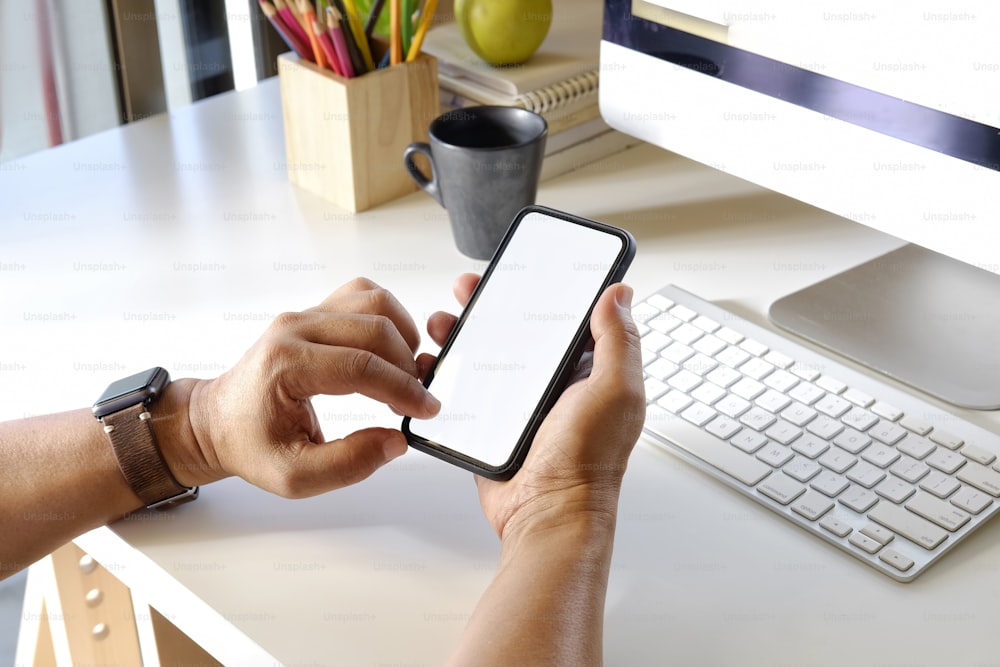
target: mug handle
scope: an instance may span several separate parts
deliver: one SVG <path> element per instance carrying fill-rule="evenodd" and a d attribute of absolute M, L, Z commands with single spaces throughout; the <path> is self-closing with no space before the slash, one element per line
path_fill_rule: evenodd
<path fill-rule="evenodd" d="M 409 175 L 423 190 L 431 196 L 444 208 L 444 205 L 436 176 L 436 172 L 429 144 L 422 142 L 413 142 L 404 151 L 404 164 Z M 413 159 L 415 152 L 425 156 L 430 165 L 431 177 L 428 179 L 417 166 Z"/>

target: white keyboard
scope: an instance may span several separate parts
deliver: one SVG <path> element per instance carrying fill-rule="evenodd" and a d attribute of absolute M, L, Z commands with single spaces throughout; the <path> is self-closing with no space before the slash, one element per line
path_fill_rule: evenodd
<path fill-rule="evenodd" d="M 874 377 L 862 373 L 671 285 L 632 308 L 642 338 L 647 408 L 645 432 L 655 440 L 741 493 L 898 581 L 911 581 L 1000 509 L 1000 437 Z"/>

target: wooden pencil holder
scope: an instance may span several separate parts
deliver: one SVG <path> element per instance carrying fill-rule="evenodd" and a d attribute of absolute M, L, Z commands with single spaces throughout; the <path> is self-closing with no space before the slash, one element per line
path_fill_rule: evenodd
<path fill-rule="evenodd" d="M 288 175 L 291 182 L 353 212 L 365 210 L 416 190 L 417 186 L 403 165 L 403 151 L 412 141 L 428 141 L 427 129 L 430 122 L 440 114 L 436 58 L 423 53 L 412 62 L 400 64 L 347 79 L 287 52 L 278 58 Z"/>

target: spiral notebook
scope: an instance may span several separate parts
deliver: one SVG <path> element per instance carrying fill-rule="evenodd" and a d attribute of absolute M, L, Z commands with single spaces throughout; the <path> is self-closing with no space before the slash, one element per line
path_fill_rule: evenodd
<path fill-rule="evenodd" d="M 494 104 L 525 107 L 541 114 L 551 120 L 591 108 L 589 119 L 597 116 L 599 57 L 603 10 L 602 0 L 554 0 L 553 5 L 553 21 L 543 44 L 527 62 L 519 65 L 500 67 L 491 66 L 478 57 L 465 42 L 457 23 L 446 23 L 429 30 L 422 49 L 437 58 L 442 101 L 454 108 L 473 104 Z"/>

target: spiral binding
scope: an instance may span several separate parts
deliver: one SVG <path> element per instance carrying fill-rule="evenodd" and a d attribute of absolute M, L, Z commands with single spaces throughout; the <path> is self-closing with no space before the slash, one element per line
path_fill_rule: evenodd
<path fill-rule="evenodd" d="M 589 95 L 596 94 L 598 90 L 598 70 L 595 69 L 534 91 L 529 91 L 519 96 L 513 105 L 525 108 L 540 114 L 545 113 Z"/>

